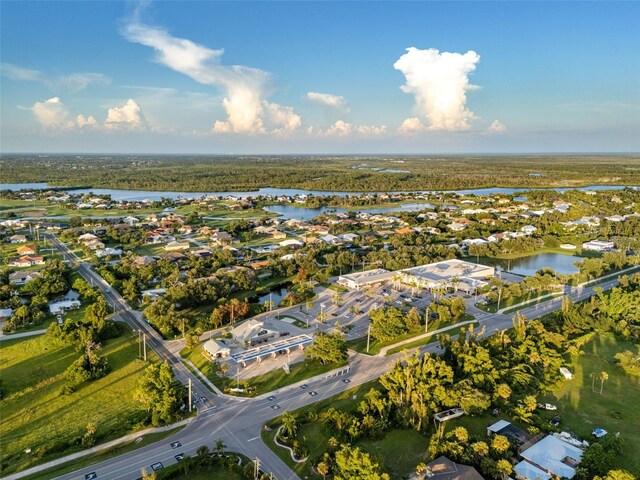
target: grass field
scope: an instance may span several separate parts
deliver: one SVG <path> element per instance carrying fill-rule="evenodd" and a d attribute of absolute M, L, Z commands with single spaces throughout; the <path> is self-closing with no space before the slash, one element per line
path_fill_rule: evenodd
<path fill-rule="evenodd" d="M 421 335 L 425 333 L 423 329 L 416 332 L 410 332 L 387 341 L 379 341 L 371 337 L 368 353 L 367 350 L 367 336 L 348 341 L 348 347 L 360 353 L 375 355 L 379 353 L 382 348 Z M 446 321 L 434 320 L 429 322 L 429 330 L 430 332 L 461 322 L 474 319 L 473 315 L 465 314 L 457 320 L 453 321 Z M 424 340 L 416 342 L 420 345 L 426 341 Z M 404 346 L 401 348 L 408 348 Z"/>
<path fill-rule="evenodd" d="M 304 361 L 296 363 L 290 365 L 290 373 L 287 374 L 282 368 L 276 368 L 270 372 L 247 379 L 246 381 L 254 390 L 254 395 L 258 395 L 269 392 L 330 371 L 347 364 L 331 364 L 323 365 L 316 361 L 312 361 L 304 360 Z"/>
<path fill-rule="evenodd" d="M 211 466 L 207 466 L 203 467 L 201 466 L 193 470 L 190 470 L 189 473 L 181 476 L 172 476 L 169 478 L 176 479 L 203 480 L 242 480 L 243 476 L 239 473 L 231 471 L 223 467 Z M 160 480 L 167 477 L 161 471 L 157 478 Z"/>
<path fill-rule="evenodd" d="M 24 469 L 35 464 L 70 453 L 81 449 L 76 440 L 84 434 L 88 423 L 93 422 L 97 425 L 96 438 L 98 443 L 110 439 L 116 438 L 142 428 L 141 422 L 147 417 L 133 399 L 133 392 L 145 368 L 145 363 L 137 359 L 138 349 L 135 336 L 127 332 L 122 336 L 104 343 L 100 354 L 108 359 L 112 371 L 107 376 L 96 381 L 83 384 L 73 394 L 61 395 L 61 389 L 65 382 L 63 375 L 65 369 L 81 355 L 70 347 L 56 346 L 48 334 L 30 339 L 19 339 L 3 341 L 0 345 L 0 371 L 3 393 L 0 438 L 2 442 L 2 463 L 6 465 L 5 473 Z M 32 449 L 30 454 L 24 453 L 26 449 Z"/>
<path fill-rule="evenodd" d="M 152 444 L 175 433 L 185 427 L 179 427 L 163 432 L 157 433 L 153 433 L 143 436 L 140 441 L 133 440 L 129 442 L 121 444 L 91 455 L 69 462 L 59 465 L 35 474 L 24 477 L 27 480 L 46 480 L 66 474 L 80 469 L 90 465 L 96 464 L 109 459 L 139 448 Z"/>
<path fill-rule="evenodd" d="M 217 374 L 217 364 L 209 360 L 203 352 L 202 344 L 200 344 L 190 350 L 186 348 L 181 351 L 180 355 L 194 364 L 197 369 L 203 374 L 215 385 L 219 388 L 223 388 L 223 379 Z"/>
<path fill-rule="evenodd" d="M 384 469 L 395 479 L 404 477 L 413 471 L 418 463 L 426 460 L 426 453 L 429 439 L 427 435 L 409 429 L 390 429 L 383 438 L 374 440 L 364 439 L 355 442 L 353 446 L 358 447 L 369 453 L 382 464 Z M 372 388 L 377 387 L 377 382 L 370 382 L 303 409 L 294 413 L 300 417 L 304 416 L 305 412 L 313 409 L 319 412 L 332 406 L 343 411 L 354 412 L 363 395 Z M 333 434 L 318 421 L 301 425 L 297 436 L 309 450 L 309 459 L 315 459 L 326 450 L 327 441 Z M 273 441 L 276 429 L 262 432 L 262 437 L 274 452 L 294 470 L 301 478 L 318 479 L 323 478 L 314 472 L 310 461 L 297 464 L 291 460 L 288 451 L 275 445 Z"/>
<path fill-rule="evenodd" d="M 419 347 L 429 344 L 434 344 L 439 343 L 437 340 L 437 335 L 435 336 L 429 337 L 419 340 L 397 347 L 387 350 L 387 356 L 400 352 L 405 351 L 411 354 L 410 350 Z M 459 334 L 461 328 L 468 329 L 470 325 L 477 326 L 477 322 L 472 324 L 466 325 L 462 327 L 457 327 L 442 333 L 444 333 L 452 337 L 453 337 Z"/>
<path fill-rule="evenodd" d="M 603 428 L 611 434 L 620 433 L 624 440 L 624 450 L 618 462 L 619 466 L 628 470 L 636 475 L 640 475 L 640 452 L 637 447 L 640 442 L 640 378 L 630 376 L 615 364 L 615 354 L 625 350 L 636 350 L 636 345 L 619 339 L 611 335 L 597 335 L 584 346 L 584 355 L 571 356 L 571 369 L 574 376 L 572 380 L 564 382 L 550 395 L 540 400 L 556 404 L 558 408 L 557 412 L 543 412 L 542 416 L 546 419 L 557 413 L 562 416 L 562 428 L 572 431 L 581 437 L 592 440 L 591 434 L 594 428 Z M 598 374 L 603 371 L 608 372 L 609 380 L 604 383 L 603 394 L 600 396 L 600 380 L 595 380 L 595 394 L 592 390 L 591 373 Z"/>

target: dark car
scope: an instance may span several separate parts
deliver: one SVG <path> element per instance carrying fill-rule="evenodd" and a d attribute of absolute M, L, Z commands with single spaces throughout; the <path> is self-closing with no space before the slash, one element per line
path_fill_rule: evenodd
<path fill-rule="evenodd" d="M 561 417 L 559 415 L 555 415 L 549 422 L 552 426 L 557 427 L 559 426 L 561 421 Z"/>

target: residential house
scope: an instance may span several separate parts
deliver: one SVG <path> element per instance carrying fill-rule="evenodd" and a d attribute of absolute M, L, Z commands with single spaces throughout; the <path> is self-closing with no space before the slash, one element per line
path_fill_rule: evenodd
<path fill-rule="evenodd" d="M 109 247 L 104 249 L 94 251 L 97 258 L 101 258 L 109 256 L 113 257 L 117 257 L 121 256 L 123 252 L 122 249 Z"/>
<path fill-rule="evenodd" d="M 599 252 L 606 252 L 614 250 L 614 242 L 610 241 L 591 240 L 582 244 L 582 248 L 583 250 Z"/>
<path fill-rule="evenodd" d="M 42 276 L 42 272 L 32 271 L 18 271 L 9 274 L 8 278 L 10 283 L 16 285 L 24 285 L 28 283 L 33 280 Z"/>
<path fill-rule="evenodd" d="M 414 472 L 409 476 L 409 480 L 485 480 L 474 467 L 456 463 L 444 456 L 441 456 L 426 465 L 425 472 Z"/>
<path fill-rule="evenodd" d="M 14 244 L 24 243 L 27 242 L 27 238 L 25 235 L 21 235 L 17 234 L 18 235 L 13 235 L 9 237 L 8 236 L 9 243 Z"/>
<path fill-rule="evenodd" d="M 165 245 L 164 249 L 165 251 L 169 251 L 188 250 L 190 247 L 190 242 L 185 242 L 173 241 Z"/>
<path fill-rule="evenodd" d="M 221 231 L 214 233 L 211 237 L 211 241 L 216 244 L 220 244 L 219 245 L 231 243 L 235 240 L 233 236 L 227 232 Z"/>
<path fill-rule="evenodd" d="M 22 246 L 17 247 L 16 252 L 17 254 L 22 255 L 35 255 L 36 251 L 35 247 L 24 245 L 20 245 Z"/>
<path fill-rule="evenodd" d="M 7 264 L 10 266 L 22 268 L 28 267 L 36 265 L 40 265 L 45 263 L 44 256 L 22 256 L 24 257 L 10 259 Z"/>
<path fill-rule="evenodd" d="M 520 453 L 523 460 L 519 463 L 513 469 L 517 479 L 522 480 L 549 480 L 552 478 L 561 478 L 572 479 L 576 474 L 576 469 L 580 462 L 583 454 L 582 449 L 563 440 L 555 436 L 550 436 L 545 437 L 541 440 Z"/>
<path fill-rule="evenodd" d="M 105 244 L 99 240 L 90 240 L 85 242 L 85 246 L 92 250 L 98 250 L 103 249 L 105 248 Z"/>
<path fill-rule="evenodd" d="M 280 248 L 281 247 L 290 248 L 300 248 L 304 246 L 304 242 L 294 239 L 288 239 L 279 243 Z"/>

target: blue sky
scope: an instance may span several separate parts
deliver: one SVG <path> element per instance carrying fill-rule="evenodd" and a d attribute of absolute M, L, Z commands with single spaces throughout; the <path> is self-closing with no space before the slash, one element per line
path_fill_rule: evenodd
<path fill-rule="evenodd" d="M 0 136 L 2 152 L 341 153 L 606 152 L 640 151 L 640 5 L 636 2 L 394 2 L 159 2 L 142 4 L 127 2 L 3 2 L 1 6 L 1 43 Z"/>

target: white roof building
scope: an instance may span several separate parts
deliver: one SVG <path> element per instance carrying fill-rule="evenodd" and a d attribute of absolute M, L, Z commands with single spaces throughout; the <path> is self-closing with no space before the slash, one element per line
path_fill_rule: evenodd
<path fill-rule="evenodd" d="M 386 281 L 392 278 L 395 273 L 384 269 L 374 269 L 361 272 L 357 272 L 345 275 L 341 275 L 338 279 L 337 283 L 348 288 L 355 289 L 359 289 L 365 286 Z"/>
<path fill-rule="evenodd" d="M 576 473 L 576 468 L 580 462 L 583 454 L 583 450 L 564 441 L 553 436 L 547 436 L 529 448 L 520 453 L 524 460 L 514 467 L 514 470 L 521 480 L 535 480 L 539 478 L 547 480 L 552 476 L 563 478 L 572 479 Z M 545 473 L 547 476 L 540 476 Z"/>

